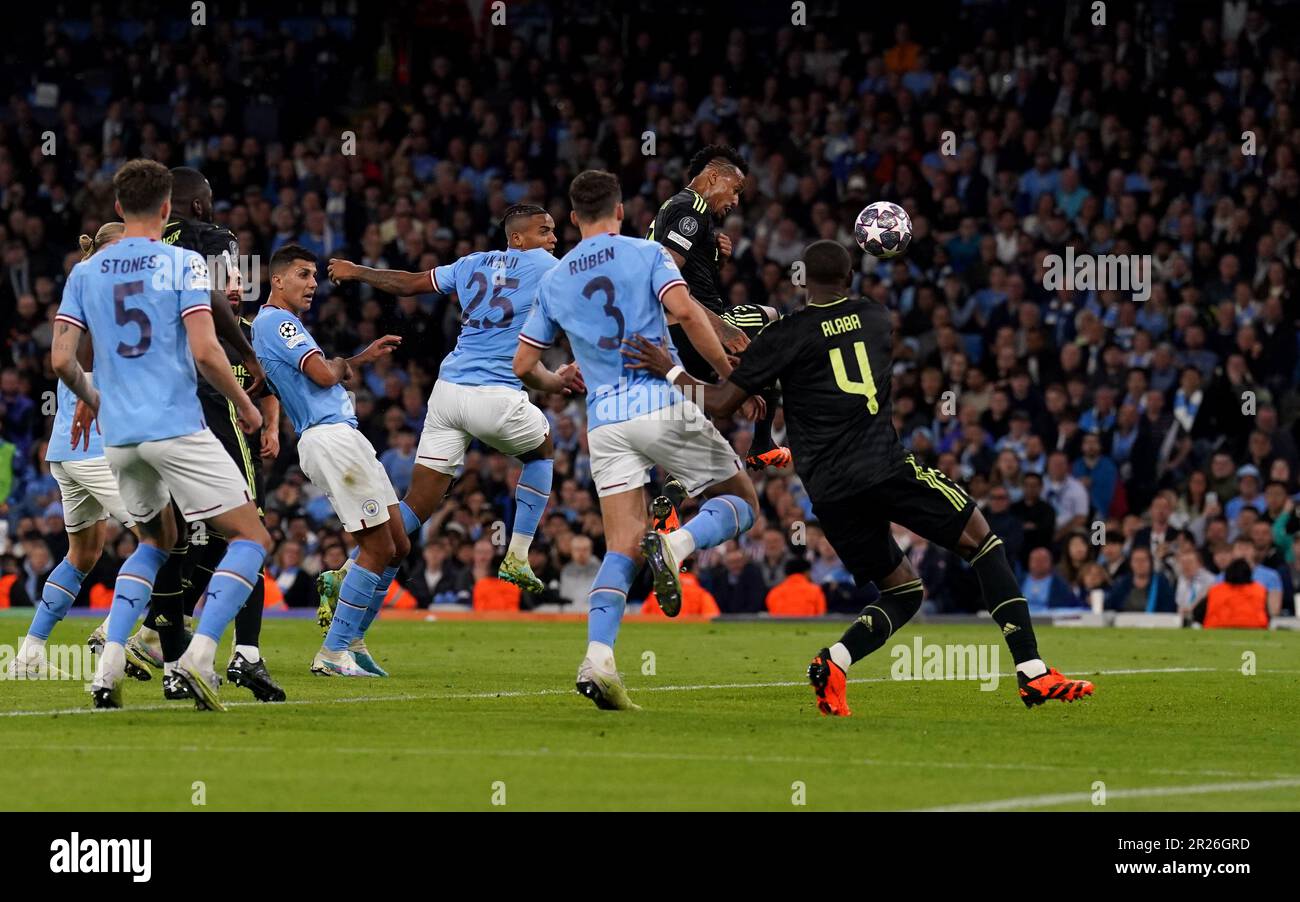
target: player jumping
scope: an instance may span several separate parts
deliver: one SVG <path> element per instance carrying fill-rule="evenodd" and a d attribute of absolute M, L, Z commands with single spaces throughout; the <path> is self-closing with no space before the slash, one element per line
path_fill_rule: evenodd
<path fill-rule="evenodd" d="M 122 238 L 71 271 L 57 318 L 51 361 L 58 376 L 100 418 L 107 461 L 115 474 L 124 506 L 140 527 L 141 543 L 121 567 L 115 589 L 104 650 L 91 690 L 95 707 L 120 707 L 127 635 L 146 606 L 156 577 L 177 539 L 172 498 L 188 523 L 204 519 L 230 538 L 229 547 L 207 589 L 202 619 L 175 672 L 187 683 L 200 708 L 225 710 L 217 694 L 219 680 L 214 668 L 215 649 L 222 633 L 249 596 L 271 542 L 245 484 L 224 449 L 204 425 L 197 395 L 196 367 L 233 402 L 245 429 L 260 426 L 261 414 L 235 380 L 214 329 L 208 267 L 197 253 L 161 243 L 163 228 L 171 212 L 172 174 L 157 162 L 134 159 L 115 174 L 116 209 L 126 222 Z M 80 334 L 88 331 L 93 344 L 98 385 L 92 384 L 76 358 Z"/>
<path fill-rule="evenodd" d="M 702 308 L 692 300 L 678 267 L 664 249 L 652 242 L 620 235 L 624 213 L 619 182 L 611 173 L 594 170 L 578 174 L 570 187 L 571 217 L 583 238 L 542 280 L 535 303 L 520 334 L 513 372 L 529 386 L 542 391 L 560 391 L 565 379 L 541 365 L 541 355 L 564 330 L 587 385 L 587 426 L 592 474 L 597 490 L 608 550 L 589 595 L 588 648 L 577 675 L 577 691 L 603 709 L 635 709 L 616 669 L 613 648 L 640 553 L 645 554 L 653 569 L 656 596 L 666 613 L 676 613 L 682 603 L 678 564 L 696 549 L 712 547 L 740 535 L 752 526 L 757 508 L 756 493 L 738 457 L 702 412 L 659 377 L 626 367 L 620 349 L 625 335 L 639 333 L 668 341 L 667 310 L 713 368 L 726 375 L 731 366 Z M 646 531 L 645 485 L 649 469 L 657 465 L 691 478 L 687 494 L 708 496 L 697 515 L 670 536 Z"/>
<path fill-rule="evenodd" d="M 516 514 L 507 553 L 497 575 L 529 592 L 540 593 L 545 588 L 528 563 L 528 552 L 552 489 L 554 449 L 546 416 L 530 402 L 511 366 L 519 332 L 532 306 L 540 278 L 558 263 L 553 253 L 557 242 L 553 218 L 540 206 L 520 203 L 506 210 L 501 223 L 508 240 L 508 250 L 474 253 L 425 273 L 377 270 L 339 259 L 329 261 L 329 275 L 335 282 L 360 281 L 392 295 L 408 296 L 435 291 L 456 295 L 462 307 L 461 330 L 455 349 L 443 361 L 430 396 L 410 487 L 400 506 L 402 524 L 410 535 L 434 514 L 463 460 L 468 443 L 475 438 L 524 463 L 515 493 Z M 348 564 L 339 571 L 324 571 L 317 580 L 322 600 L 319 614 L 323 625 L 330 619 Z M 584 390 L 575 364 L 560 369 L 564 393 Z"/>
<path fill-rule="evenodd" d="M 311 666 L 312 673 L 352 677 L 387 676 L 366 647 L 365 634 L 379 610 L 401 561 L 411 549 L 394 489 L 369 440 L 359 431 L 352 398 L 343 385 L 357 369 L 393 351 L 402 339 L 389 334 L 377 340 L 356 357 L 327 359 L 299 319 L 310 307 L 316 291 L 317 258 L 305 248 L 291 244 L 278 249 L 270 260 L 270 294 L 253 323 L 253 345 L 298 436 L 299 463 L 305 475 L 327 495 L 344 529 L 355 538 L 360 552 L 339 589 L 338 607 L 326 637 Z"/>
<path fill-rule="evenodd" d="M 717 335 L 731 354 L 739 355 L 762 327 L 777 317 L 775 309 L 758 305 L 739 305 L 727 310 L 720 289 L 720 262 L 732 253 L 731 239 L 720 227 L 725 217 L 738 207 L 748 168 L 745 159 L 729 145 L 719 144 L 704 147 L 691 158 L 688 167 L 689 184 L 662 204 L 646 236 L 666 247 L 681 271 L 693 298 L 704 307 Z M 789 466 L 790 449 L 773 445 L 770 428 L 776 405 L 775 392 L 764 392 L 767 414 L 755 423 L 753 442 L 745 464 L 752 469 Z M 699 353 L 678 323 L 669 325 L 672 338 L 685 371 L 700 381 L 715 382 L 715 370 Z"/>
<path fill-rule="evenodd" d="M 1021 698 L 1028 708 L 1052 698 L 1069 701 L 1093 694 L 1093 683 L 1066 678 L 1040 660 L 1028 607 L 1006 558 L 1004 547 L 968 495 L 940 471 L 920 465 L 902 446 L 892 424 L 891 397 L 892 332 L 888 308 L 873 301 L 847 297 L 853 263 L 847 251 L 835 241 L 818 241 L 806 248 L 804 259 L 808 280 L 808 306 L 766 328 L 748 348 L 739 366 L 720 387 L 700 386 L 704 409 L 712 416 L 730 416 L 756 388 L 781 380 L 796 470 L 813 501 L 813 511 L 831 543 L 860 586 L 873 581 L 881 591 L 880 601 L 867 606 L 838 642 L 815 655 L 807 671 L 822 714 L 847 716 L 846 673 L 852 664 L 878 649 L 918 611 L 923 597 L 922 583 L 894 540 L 889 525 L 894 521 L 968 561 L 978 576 L 984 599 L 1015 660 Z M 651 372 L 668 372 L 670 360 L 663 349 L 636 335 L 627 355 Z M 689 385 L 690 377 L 674 373 L 677 385 Z"/>

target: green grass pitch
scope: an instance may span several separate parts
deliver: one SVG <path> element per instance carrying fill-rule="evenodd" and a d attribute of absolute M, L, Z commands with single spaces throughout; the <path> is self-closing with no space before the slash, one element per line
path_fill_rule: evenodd
<path fill-rule="evenodd" d="M 972 681 L 892 681 L 890 649 L 920 636 L 925 643 L 1001 644 L 995 627 L 914 624 L 851 672 L 851 719 L 821 718 L 801 677 L 810 655 L 839 636 L 841 623 L 626 623 L 618 640 L 619 663 L 640 713 L 601 712 L 573 692 L 573 677 L 586 644 L 582 623 L 379 621 L 370 645 L 391 679 L 313 678 L 307 669 L 321 636 L 311 621 L 276 619 L 265 623 L 264 652 L 291 701 L 281 705 L 258 704 L 239 687 L 222 686 L 229 713 L 196 712 L 190 703 L 163 703 L 159 679 L 127 685 L 125 711 L 92 712 L 81 682 L 0 682 L 0 808 L 23 810 L 193 810 L 200 794 L 208 809 L 345 810 L 914 809 L 957 805 L 990 810 L 1300 810 L 1300 633 L 1042 628 L 1038 631 L 1044 659 L 1069 675 L 1091 677 L 1098 686 L 1093 699 L 1025 710 L 1008 675 L 991 693 Z M 80 617 L 59 625 L 52 642 L 80 642 L 93 623 Z M 0 642 L 16 645 L 28 618 L 16 611 L 0 619 Z M 1256 674 L 1241 673 L 1246 652 L 1254 653 Z M 1010 657 L 1001 649 L 1001 671 L 1011 671 Z M 1106 805 L 1092 804 L 1104 782 Z M 652 652 L 654 675 L 642 672 Z"/>

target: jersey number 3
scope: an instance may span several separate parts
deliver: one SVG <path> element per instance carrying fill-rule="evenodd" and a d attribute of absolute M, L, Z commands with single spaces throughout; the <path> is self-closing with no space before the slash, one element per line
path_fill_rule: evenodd
<path fill-rule="evenodd" d="M 853 381 L 847 374 L 841 349 L 833 348 L 829 350 L 830 359 L 837 386 L 844 392 L 865 396 L 868 410 L 873 415 L 878 413 L 879 407 L 877 396 L 877 391 L 871 371 L 865 343 L 860 341 L 852 344 L 862 378 L 861 381 Z"/>
<path fill-rule="evenodd" d="M 144 293 L 144 284 L 142 280 L 128 282 L 116 284 L 114 288 L 115 316 L 115 323 L 124 329 L 131 324 L 135 324 L 139 330 L 139 337 L 136 344 L 130 346 L 121 340 L 116 349 L 119 355 L 126 358 L 136 358 L 146 353 L 152 343 L 152 324 L 146 312 L 139 308 L 128 308 L 125 303 L 129 297 Z"/>
<path fill-rule="evenodd" d="M 589 300 L 599 293 L 604 295 L 605 301 L 602 309 L 608 317 L 614 320 L 616 331 L 616 336 L 601 336 L 596 344 L 600 349 L 609 350 L 620 349 L 623 340 L 625 329 L 625 322 L 622 311 L 615 306 L 615 287 L 612 281 L 604 276 L 598 276 L 587 282 L 582 291 L 582 295 Z"/>

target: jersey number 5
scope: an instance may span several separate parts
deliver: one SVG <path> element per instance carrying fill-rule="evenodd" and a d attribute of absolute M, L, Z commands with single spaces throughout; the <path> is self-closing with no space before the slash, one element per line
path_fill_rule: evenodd
<path fill-rule="evenodd" d="M 116 350 L 119 355 L 126 358 L 136 358 L 146 353 L 152 343 L 152 324 L 146 312 L 139 308 L 127 308 L 126 300 L 133 295 L 143 294 L 144 284 L 142 280 L 116 284 L 114 288 L 115 320 L 117 325 L 124 328 L 134 323 L 139 328 L 139 341 L 133 345 L 128 345 L 123 341 L 118 344 Z"/>
<path fill-rule="evenodd" d="M 865 396 L 868 410 L 873 415 L 878 413 L 879 407 L 876 388 L 870 367 L 865 342 L 858 341 L 854 343 L 853 347 L 862 379 L 858 381 L 851 380 L 846 371 L 842 351 L 837 348 L 830 349 L 829 354 L 837 385 L 843 392 Z"/>

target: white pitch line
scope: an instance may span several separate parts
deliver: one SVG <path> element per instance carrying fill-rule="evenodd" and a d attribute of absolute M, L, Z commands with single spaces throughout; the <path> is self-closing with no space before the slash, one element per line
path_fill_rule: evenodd
<path fill-rule="evenodd" d="M 304 699 L 273 703 L 250 701 L 224 702 L 227 708 L 263 708 L 269 710 L 283 706 L 307 706 L 341 704 L 423 701 L 474 700 L 501 698 L 527 698 L 574 694 L 569 689 L 545 689 L 541 690 L 505 690 L 473 693 L 407 694 L 384 696 L 360 696 L 329 699 Z M 107 715 L 151 711 L 188 710 L 190 706 L 178 703 L 160 704 L 156 703 L 116 709 L 98 709 L 84 707 L 44 710 L 25 710 L 0 712 L 1 717 Z M 629 687 L 629 692 L 672 692 L 783 688 L 807 686 L 807 681 L 769 681 L 744 683 L 691 684 L 660 686 Z M 1080 668 L 1074 671 L 1081 674 L 1106 676 L 1117 675 L 1225 672 L 1237 672 L 1236 668 L 1171 667 L 1167 668 L 1099 670 Z M 908 682 L 895 680 L 890 677 L 848 679 L 849 684 Z M 1282 670 L 1260 670 L 1260 674 L 1297 672 Z M 1015 674 L 1001 673 L 998 678 L 1011 678 Z"/>
<path fill-rule="evenodd" d="M 1169 786 L 1111 790 L 1106 793 L 1106 799 L 1123 798 L 1149 798 L 1236 792 L 1252 792 L 1273 789 L 1300 787 L 1300 777 L 1262 781 L 1203 784 L 1184 786 Z M 1043 808 L 1066 804 L 1092 802 L 1093 792 L 1075 792 L 1011 798 L 974 803 L 956 804 L 919 809 L 924 812 L 985 812 Z"/>
<path fill-rule="evenodd" d="M 404 755 L 479 758 L 485 757 L 582 759 L 599 758 L 619 760 L 743 764 L 789 764 L 838 767 L 847 766 L 916 769 L 934 769 L 1059 772 L 1063 770 L 1098 771 L 1095 764 L 1052 764 L 872 759 L 862 758 L 814 758 L 801 756 L 630 751 L 474 748 L 402 747 L 331 747 L 331 751 L 342 754 Z M 54 752 L 114 753 L 159 752 L 209 754 L 254 754 L 272 752 L 270 748 L 150 744 L 74 746 L 33 744 L 0 745 L 0 750 Z M 1300 781 L 1300 777 L 1286 773 L 1210 770 L 1185 770 L 1102 767 L 1106 774 L 1123 773 L 1161 776 L 1263 778 Z"/>

